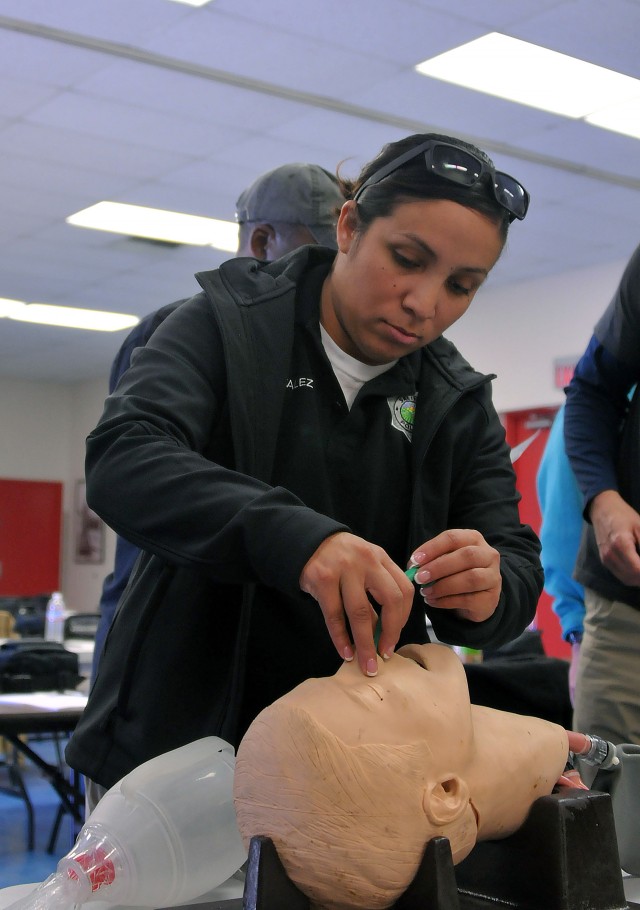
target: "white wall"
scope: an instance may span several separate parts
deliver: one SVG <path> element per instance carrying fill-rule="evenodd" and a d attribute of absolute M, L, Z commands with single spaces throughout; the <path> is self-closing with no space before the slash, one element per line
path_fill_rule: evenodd
<path fill-rule="evenodd" d="M 105 397 L 108 390 L 108 382 L 106 376 L 104 380 L 75 384 L 68 386 L 72 424 L 70 430 L 70 449 L 68 471 L 68 506 L 65 510 L 65 524 L 63 570 L 63 587 L 67 608 L 91 612 L 97 611 L 104 576 L 112 570 L 115 551 L 115 534 L 106 527 L 105 556 L 103 564 L 78 564 L 73 561 L 74 528 L 76 516 L 73 509 L 74 492 L 77 481 L 84 479 L 85 438 L 95 426 L 102 412 Z"/>
<path fill-rule="evenodd" d="M 553 361 L 580 355 L 591 337 L 595 323 L 611 299 L 627 263 L 625 259 L 608 265 L 565 273 L 531 282 L 491 289 L 491 277 L 479 292 L 464 317 L 446 333 L 473 366 L 484 372 L 498 374 L 493 386 L 494 403 L 500 412 L 560 404 L 564 399 L 563 391 L 553 388 Z"/>
<path fill-rule="evenodd" d="M 492 290 L 489 282 L 478 294 L 464 318 L 447 333 L 476 368 L 499 375 L 494 382 L 494 400 L 499 411 L 517 410 L 561 403 L 564 394 L 553 386 L 553 360 L 580 354 L 592 334 L 593 326 L 612 296 L 626 264 L 625 260 L 612 264 Z M 108 530 L 104 565 L 80 565 L 73 563 L 74 493 L 76 482 L 83 477 L 85 437 L 95 425 L 101 413 L 107 386 L 106 378 L 71 386 L 0 379 L 0 477 L 19 479 L 57 480 L 64 483 L 64 527 L 62 585 L 69 608 L 89 612 L 96 610 L 104 576 L 111 570 L 116 537 Z"/>

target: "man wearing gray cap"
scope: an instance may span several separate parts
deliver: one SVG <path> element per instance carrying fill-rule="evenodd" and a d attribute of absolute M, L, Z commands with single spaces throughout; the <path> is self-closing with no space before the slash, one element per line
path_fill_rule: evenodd
<path fill-rule="evenodd" d="M 241 193 L 236 204 L 236 219 L 239 225 L 239 236 L 236 257 L 249 256 L 265 261 L 272 261 L 305 244 L 317 244 L 336 249 L 336 223 L 341 206 L 345 201 L 335 177 L 317 164 L 294 163 L 281 166 L 263 174 Z M 107 633 L 139 552 L 137 547 L 118 536 L 113 571 L 105 578 L 99 606 L 100 618 L 95 641 L 92 681 L 95 677 Z M 177 300 L 146 316 L 129 334 L 121 346 L 112 365 L 109 382 L 109 393 L 113 392 L 120 378 L 129 366 L 134 349 L 145 346 L 155 329 L 185 300 Z"/>
<path fill-rule="evenodd" d="M 272 261 L 305 244 L 318 244 L 332 248 L 336 247 L 335 233 L 337 216 L 344 201 L 334 176 L 320 166 L 312 164 L 293 163 L 284 165 L 264 174 L 242 192 L 236 203 L 236 218 L 239 224 L 239 237 L 238 256 L 247 255 L 266 261 Z"/>

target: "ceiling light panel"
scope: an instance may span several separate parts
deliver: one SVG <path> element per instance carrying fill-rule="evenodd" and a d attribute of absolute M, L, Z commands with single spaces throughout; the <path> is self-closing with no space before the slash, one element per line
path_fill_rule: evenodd
<path fill-rule="evenodd" d="M 585 120 L 593 125 L 640 139 L 640 96 L 629 101 L 603 109 L 587 116 Z"/>
<path fill-rule="evenodd" d="M 524 41 L 493 32 L 421 63 L 415 68 L 421 74 L 567 117 L 581 118 L 612 105 L 640 97 L 640 80 L 613 71 Z"/>
<path fill-rule="evenodd" d="M 236 252 L 238 243 L 238 227 L 237 223 L 141 206 L 103 201 L 66 218 L 67 223 L 81 227 L 173 243 L 200 246 L 210 246 L 229 252 Z"/>
<path fill-rule="evenodd" d="M 67 328 L 76 328 L 96 331 L 111 332 L 133 327 L 139 322 L 139 318 L 131 315 L 103 311 L 26 302 L 4 298 L 0 298 L 0 318 L 6 318 L 17 321 L 56 326 Z"/>

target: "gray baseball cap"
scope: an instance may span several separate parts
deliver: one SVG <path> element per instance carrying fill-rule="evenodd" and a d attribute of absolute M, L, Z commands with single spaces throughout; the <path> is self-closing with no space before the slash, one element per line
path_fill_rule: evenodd
<path fill-rule="evenodd" d="M 340 190 L 337 179 L 328 171 L 318 165 L 303 163 L 291 163 L 276 168 L 258 177 L 239 197 L 236 204 L 236 219 L 238 223 L 251 222 L 304 224 L 318 243 L 336 249 L 336 226 L 339 210 L 345 199 Z"/>

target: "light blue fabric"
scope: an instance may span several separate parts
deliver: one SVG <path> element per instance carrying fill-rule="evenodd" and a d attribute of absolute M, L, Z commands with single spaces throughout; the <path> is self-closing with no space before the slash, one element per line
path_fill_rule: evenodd
<path fill-rule="evenodd" d="M 545 590 L 553 599 L 552 607 L 560 622 L 563 638 L 571 631 L 583 631 L 584 607 L 584 588 L 572 577 L 582 531 L 582 497 L 566 453 L 564 442 L 564 404 L 555 417 L 537 474 L 537 490 L 542 518 L 540 537 L 542 545 L 541 559 L 545 574 Z"/>

